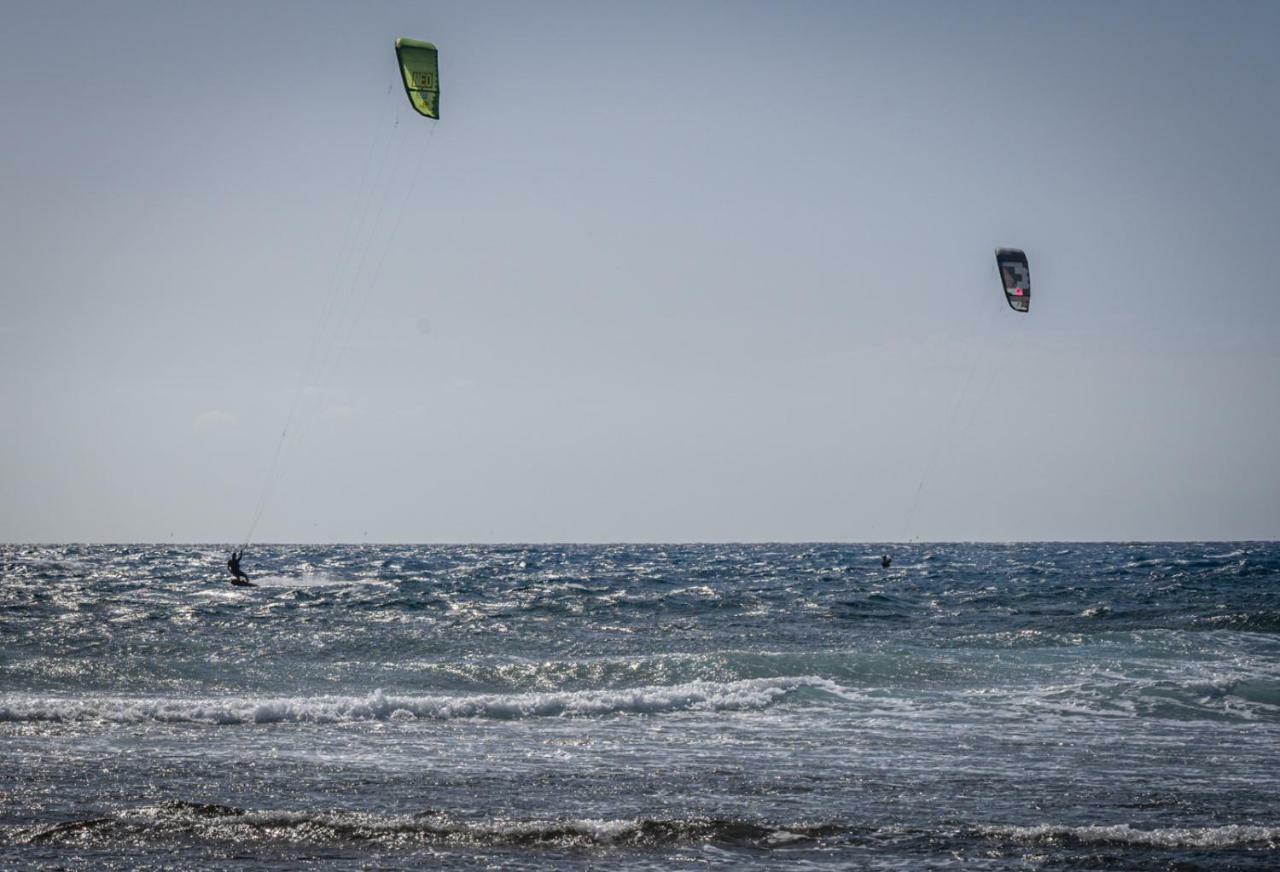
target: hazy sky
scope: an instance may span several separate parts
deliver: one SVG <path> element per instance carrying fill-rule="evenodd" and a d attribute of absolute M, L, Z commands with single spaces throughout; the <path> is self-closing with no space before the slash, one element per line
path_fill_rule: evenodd
<path fill-rule="evenodd" d="M 255 541 L 525 541 L 1280 538 L 1280 157 L 1280 3 L 1029 3 L 64 3 L 43 1 L 0 6 L 0 541 L 240 541 L 248 531 L 266 481 L 272 484 Z M 443 120 L 413 116 L 398 80 L 392 43 L 403 34 L 440 46 Z M 991 258 L 997 245 L 1026 249 L 1034 278 L 1030 315 L 1007 309 Z M 302 398 L 273 474 L 273 454 L 299 385 Z"/>

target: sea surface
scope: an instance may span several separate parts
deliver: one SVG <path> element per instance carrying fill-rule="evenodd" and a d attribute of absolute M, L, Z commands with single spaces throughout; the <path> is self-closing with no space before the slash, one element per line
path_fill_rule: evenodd
<path fill-rule="evenodd" d="M 881 547 L 832 545 L 392 546 L 255 546 L 243 561 L 259 588 L 227 585 L 226 550 L 210 546 L 2 546 L 0 564 L 0 869 L 883 869 L 1280 869 L 1280 545 L 1273 543 L 1083 544 L 893 546 L 893 568 L 880 569 Z"/>

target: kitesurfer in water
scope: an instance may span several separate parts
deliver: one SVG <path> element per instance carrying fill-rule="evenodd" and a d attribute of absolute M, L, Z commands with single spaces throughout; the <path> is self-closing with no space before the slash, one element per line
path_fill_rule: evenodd
<path fill-rule="evenodd" d="M 892 560 L 891 556 L 887 555 L 882 555 L 880 562 L 882 568 L 886 569 L 890 567 Z"/>
<path fill-rule="evenodd" d="M 233 576 L 232 584 L 239 586 L 253 586 L 247 575 L 240 569 L 240 561 L 243 555 L 243 548 L 238 552 L 233 550 L 230 558 L 227 563 L 229 569 Z"/>

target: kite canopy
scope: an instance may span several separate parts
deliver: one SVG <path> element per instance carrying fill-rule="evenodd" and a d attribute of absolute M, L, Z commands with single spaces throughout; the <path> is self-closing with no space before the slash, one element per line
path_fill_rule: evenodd
<path fill-rule="evenodd" d="M 1028 260 L 1024 252 L 1018 249 L 1002 248 L 996 250 L 995 254 L 1005 295 L 1010 307 L 1016 311 L 1025 313 L 1029 311 L 1030 293 L 1030 277 Z"/>
<path fill-rule="evenodd" d="M 400 37 L 396 42 L 396 52 L 407 95 L 415 110 L 424 116 L 439 120 L 439 81 L 437 49 L 433 44 Z"/>

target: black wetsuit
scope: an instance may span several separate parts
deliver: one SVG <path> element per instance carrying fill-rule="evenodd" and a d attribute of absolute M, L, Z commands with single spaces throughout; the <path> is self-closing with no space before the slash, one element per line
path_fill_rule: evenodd
<path fill-rule="evenodd" d="M 892 560 L 891 556 L 885 555 L 881 557 L 881 567 L 886 569 L 890 567 Z"/>
<path fill-rule="evenodd" d="M 231 557 L 228 561 L 227 565 L 233 576 L 232 584 L 239 586 L 254 586 L 247 576 L 240 568 L 240 561 L 242 554 L 233 551 Z"/>

